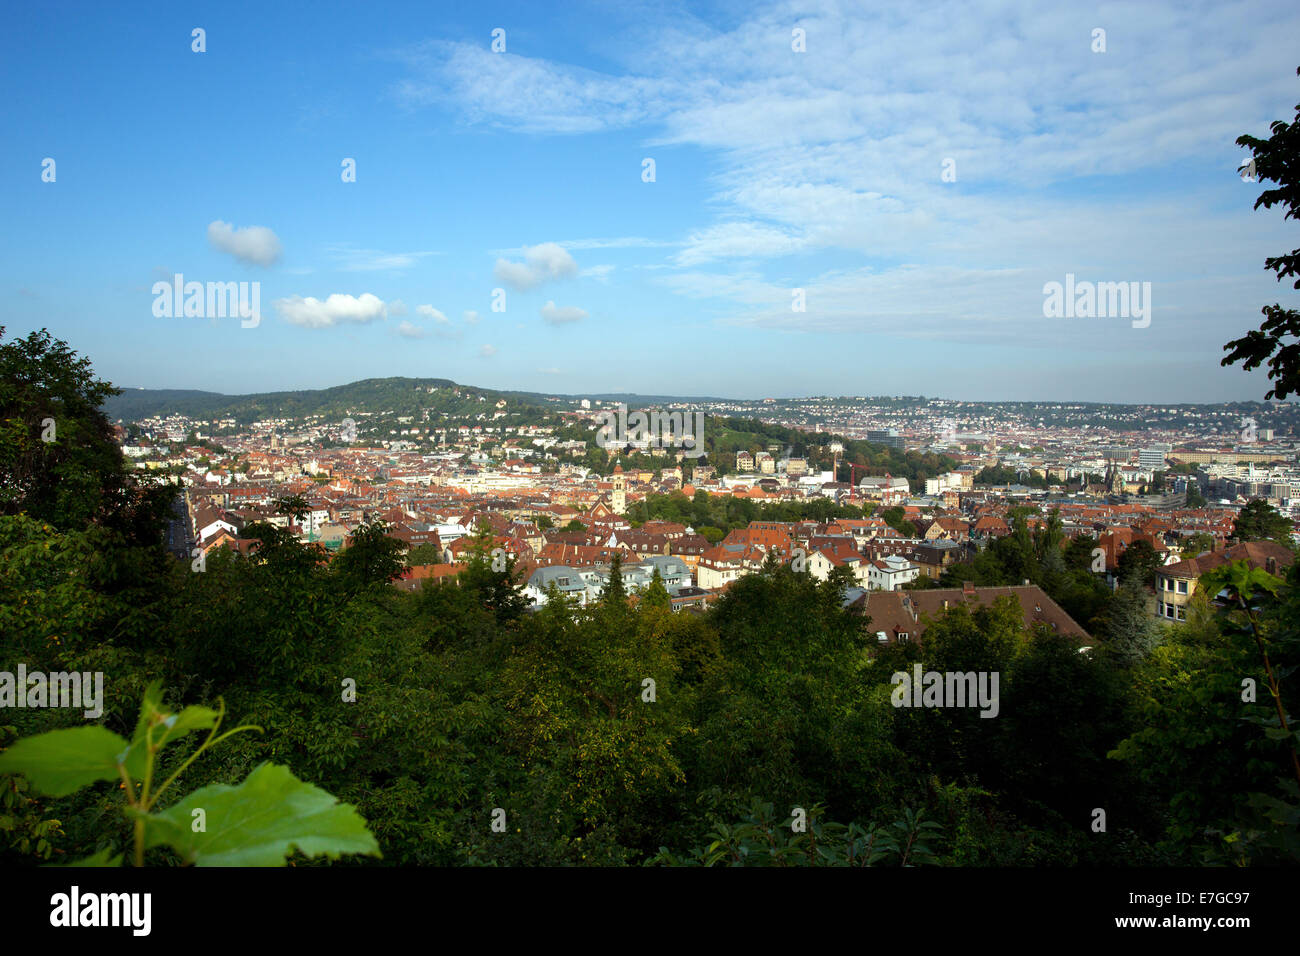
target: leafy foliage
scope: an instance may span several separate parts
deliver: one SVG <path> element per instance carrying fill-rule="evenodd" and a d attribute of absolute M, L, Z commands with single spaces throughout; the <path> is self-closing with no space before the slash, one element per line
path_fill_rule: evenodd
<path fill-rule="evenodd" d="M 1267 362 L 1268 376 L 1273 385 L 1264 398 L 1282 400 L 1300 390 L 1300 317 L 1300 311 L 1275 304 L 1261 308 L 1266 320 L 1257 328 L 1223 346 L 1229 353 L 1220 363 L 1224 366 L 1240 363 L 1245 371 L 1252 370 Z M 1251 150 L 1254 171 L 1259 181 L 1277 183 L 1276 187 L 1262 190 L 1253 207 L 1271 209 L 1275 204 L 1285 207 L 1284 219 L 1300 219 L 1300 105 L 1296 105 L 1296 118 L 1289 124 L 1281 120 L 1271 124 L 1272 135 L 1267 140 L 1248 135 L 1241 135 L 1235 143 Z M 1265 268 L 1276 272 L 1278 281 L 1295 276 L 1293 287 L 1300 290 L 1300 248 L 1285 254 L 1265 259 Z"/>

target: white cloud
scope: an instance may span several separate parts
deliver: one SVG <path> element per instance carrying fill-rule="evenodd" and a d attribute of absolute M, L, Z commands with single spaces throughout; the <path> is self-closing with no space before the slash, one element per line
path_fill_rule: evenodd
<path fill-rule="evenodd" d="M 431 305 L 426 304 L 417 306 L 415 311 L 418 316 L 434 321 L 441 324 L 445 324 L 450 321 L 442 312 Z"/>
<path fill-rule="evenodd" d="M 346 323 L 364 324 L 384 318 L 387 314 L 385 303 L 373 294 L 365 293 L 358 297 L 338 293 L 329 295 L 324 301 L 311 297 L 294 296 L 275 300 L 273 304 L 284 320 L 292 324 L 308 328 L 324 328 Z"/>
<path fill-rule="evenodd" d="M 579 277 L 593 278 L 603 283 L 608 283 L 609 277 L 616 267 L 610 264 L 602 264 L 593 266 L 583 269 L 579 272 Z"/>
<path fill-rule="evenodd" d="M 556 367 L 547 367 L 543 368 L 539 368 L 538 372 L 549 375 L 559 375 L 564 374 L 563 370 Z"/>
<path fill-rule="evenodd" d="M 480 316 L 478 312 L 474 310 L 466 310 L 463 314 L 464 321 L 470 325 L 475 325 L 480 321 Z"/>
<path fill-rule="evenodd" d="M 661 101 L 665 95 L 662 82 L 649 78 L 609 76 L 591 70 L 490 51 L 486 44 L 431 41 L 413 48 L 402 57 L 417 75 L 398 84 L 395 93 L 407 105 L 452 104 L 476 117 L 535 132 L 582 133 L 632 124 L 667 108 Z"/>
<path fill-rule="evenodd" d="M 528 291 L 548 281 L 572 277 L 578 274 L 577 264 L 568 252 L 560 245 L 549 242 L 525 248 L 523 264 L 498 258 L 493 272 L 497 279 L 517 291 Z"/>
<path fill-rule="evenodd" d="M 273 265 L 281 256 L 280 240 L 271 229 L 261 226 L 251 226 L 236 229 L 229 223 L 217 219 L 207 226 L 208 239 L 213 247 L 234 257 L 242 262 L 263 266 Z"/>
<path fill-rule="evenodd" d="M 806 240 L 785 230 L 751 222 L 734 222 L 713 226 L 691 234 L 684 249 L 675 256 L 675 262 L 681 266 L 691 266 L 716 259 L 766 257 L 795 253 L 805 247 Z"/>
<path fill-rule="evenodd" d="M 497 354 L 497 348 L 493 345 L 489 344 L 485 344 L 481 346 L 479 353 L 480 357 L 487 358 L 491 357 Z"/>
<path fill-rule="evenodd" d="M 575 322 L 588 317 L 588 313 L 583 309 L 571 306 L 557 307 L 553 301 L 548 301 L 540 309 L 541 317 L 550 324 L 562 324 Z"/>
<path fill-rule="evenodd" d="M 400 317 L 406 315 L 408 311 L 406 304 L 401 299 L 393 300 L 387 304 L 388 315 L 391 317 Z"/>
<path fill-rule="evenodd" d="M 410 338 L 424 338 L 427 334 L 426 330 L 407 321 L 402 321 L 397 330 L 398 334 Z"/>
<path fill-rule="evenodd" d="M 389 252 L 382 250 L 357 248 L 346 244 L 337 244 L 327 247 L 326 252 L 339 266 L 343 271 L 385 271 L 402 272 L 416 265 L 421 259 L 441 254 L 435 251 Z"/>

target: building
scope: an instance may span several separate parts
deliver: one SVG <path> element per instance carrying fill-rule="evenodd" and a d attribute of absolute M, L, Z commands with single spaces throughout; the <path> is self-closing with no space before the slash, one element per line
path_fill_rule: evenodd
<path fill-rule="evenodd" d="M 611 505 L 614 512 L 620 515 L 626 513 L 626 479 L 621 464 L 616 463 L 611 479 L 612 487 L 611 495 L 612 501 Z"/>
<path fill-rule="evenodd" d="M 871 562 L 868 566 L 867 584 L 870 590 L 898 590 L 905 584 L 915 580 L 920 575 L 920 568 L 900 555 L 891 555 Z"/>
<path fill-rule="evenodd" d="M 866 440 L 871 443 L 901 450 L 904 448 L 904 438 L 893 428 L 879 430 L 868 430 Z"/>
<path fill-rule="evenodd" d="M 1156 572 L 1156 616 L 1166 620 L 1182 621 L 1186 619 L 1186 607 L 1195 593 L 1200 577 L 1206 572 L 1238 560 L 1247 560 L 1252 568 L 1261 568 L 1270 574 L 1281 575 L 1294 561 L 1294 552 L 1273 541 L 1258 541 L 1238 544 L 1223 550 L 1216 550 L 1160 568 Z"/>
<path fill-rule="evenodd" d="M 602 587 L 597 575 L 589 569 L 577 569 L 562 565 L 537 568 L 530 577 L 523 593 L 530 600 L 532 607 L 540 607 L 548 602 L 548 588 L 553 587 L 562 595 L 576 598 L 580 605 L 585 605 L 598 599 Z"/>
<path fill-rule="evenodd" d="M 1144 470 L 1155 471 L 1165 470 L 1166 456 L 1170 449 L 1168 445 L 1155 445 L 1148 448 L 1139 449 L 1139 467 Z"/>
<path fill-rule="evenodd" d="M 878 645 L 921 641 L 929 623 L 950 609 L 965 607 L 971 610 L 981 606 L 991 606 L 998 598 L 1011 597 L 1018 603 L 1025 628 L 1041 625 L 1056 633 L 1072 637 L 1084 648 L 1094 643 L 1088 633 L 1040 588 L 1034 585 L 1003 587 L 977 587 L 966 581 L 961 588 L 908 591 L 867 591 L 849 604 L 850 610 L 868 616 Z"/>

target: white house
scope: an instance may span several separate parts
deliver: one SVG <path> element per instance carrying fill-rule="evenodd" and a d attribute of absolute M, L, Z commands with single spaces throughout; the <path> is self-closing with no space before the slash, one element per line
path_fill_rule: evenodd
<path fill-rule="evenodd" d="M 920 575 L 920 568 L 900 555 L 889 555 L 868 564 L 868 587 L 873 590 L 898 590 L 902 585 L 915 580 Z"/>

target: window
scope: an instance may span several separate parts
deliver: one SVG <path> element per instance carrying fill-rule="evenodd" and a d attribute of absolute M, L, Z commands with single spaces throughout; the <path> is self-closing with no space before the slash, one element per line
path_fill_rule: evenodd
<path fill-rule="evenodd" d="M 565 587 L 569 586 L 569 577 L 561 577 L 556 579 L 557 585 L 561 587 Z"/>
<path fill-rule="evenodd" d="M 1183 594 L 1188 594 L 1188 582 L 1184 580 L 1179 580 L 1177 583 L 1177 589 L 1178 593 Z"/>
<path fill-rule="evenodd" d="M 909 642 L 909 634 L 906 632 L 899 632 L 898 638 L 900 642 Z"/>
<path fill-rule="evenodd" d="M 1176 616 L 1177 620 L 1181 621 L 1185 621 L 1186 617 L 1184 607 L 1178 607 L 1176 610 Z"/>

